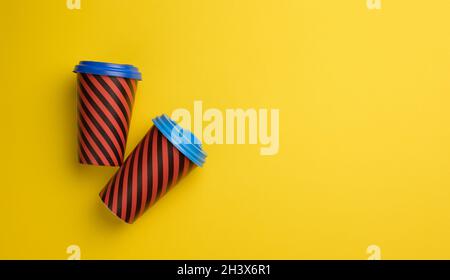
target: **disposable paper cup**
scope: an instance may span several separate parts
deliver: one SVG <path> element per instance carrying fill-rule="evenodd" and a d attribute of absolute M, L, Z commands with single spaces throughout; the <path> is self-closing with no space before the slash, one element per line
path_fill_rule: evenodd
<path fill-rule="evenodd" d="M 141 75 L 137 68 L 131 65 L 106 63 L 90 61 L 82 61 L 75 67 L 74 71 L 77 75 L 78 107 L 78 151 L 79 163 L 104 166 L 120 166 L 123 162 L 124 155 L 134 99 L 137 86 L 137 81 L 141 79 Z"/>
<path fill-rule="evenodd" d="M 204 165 L 206 154 L 203 150 L 200 142 L 191 132 L 184 130 L 165 114 L 152 120 L 154 125 L 126 159 L 123 165 L 109 181 L 100 193 L 101 201 L 118 217 L 128 223 L 132 223 L 170 189 L 174 185 L 180 181 L 192 168 Z"/>

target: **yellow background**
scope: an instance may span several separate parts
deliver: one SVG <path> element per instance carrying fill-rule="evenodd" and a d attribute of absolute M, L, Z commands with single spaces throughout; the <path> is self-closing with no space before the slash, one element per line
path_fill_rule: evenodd
<path fill-rule="evenodd" d="M 414 258 L 450 258 L 450 17 L 450 1 L 384 0 L 381 11 L 367 10 L 366 0 L 122 0 L 81 0 L 81 10 L 67 10 L 65 0 L 2 1 L 0 9 L 2 104 L 0 219 L 0 259 L 67 259 L 66 247 L 74 243 L 81 247 L 81 259 L 192 259 L 236 258 L 241 259 L 367 259 L 366 248 L 372 244 L 379 245 L 383 259 Z M 280 112 L 280 152 L 275 156 L 261 157 L 258 145 L 207 145 L 208 158 L 205 167 L 194 172 L 130 227 L 115 217 L 99 202 L 98 193 L 116 168 L 77 165 L 75 75 L 70 71 L 82 59 L 134 64 L 142 71 L 144 80 L 139 84 L 127 148 L 128 154 L 151 125 L 151 117 L 180 108 L 192 110 L 193 100 L 202 100 L 204 108 L 278 108 Z"/>

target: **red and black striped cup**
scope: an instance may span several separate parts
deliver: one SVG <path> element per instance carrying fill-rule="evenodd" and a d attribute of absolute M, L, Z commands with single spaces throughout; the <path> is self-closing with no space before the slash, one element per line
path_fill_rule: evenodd
<path fill-rule="evenodd" d="M 82 61 L 75 67 L 74 71 L 77 75 L 78 107 L 78 155 L 80 163 L 104 166 L 120 166 L 123 162 L 132 109 L 138 80 L 141 80 L 141 75 L 137 68 L 131 65 L 106 63 L 90 61 Z"/>
<path fill-rule="evenodd" d="M 193 168 L 204 164 L 206 155 L 202 148 L 200 141 L 188 130 L 184 130 L 165 114 L 152 120 L 154 125 L 126 159 L 123 165 L 109 181 L 100 193 L 101 201 L 118 217 L 128 223 L 132 223 L 161 197 Z"/>

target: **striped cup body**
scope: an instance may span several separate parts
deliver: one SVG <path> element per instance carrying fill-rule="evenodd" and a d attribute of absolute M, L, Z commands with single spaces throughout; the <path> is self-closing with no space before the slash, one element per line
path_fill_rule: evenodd
<path fill-rule="evenodd" d="M 77 73 L 77 79 L 78 101 L 78 155 L 80 163 L 87 164 L 105 166 L 120 166 L 123 161 L 126 143 L 137 84 L 137 80 L 133 79 L 103 75 L 99 75 L 83 73 Z"/>
<path fill-rule="evenodd" d="M 100 193 L 100 196 L 104 204 L 118 217 L 128 223 L 132 223 L 161 197 L 196 165 L 186 158 L 154 125 L 146 135 L 126 159 L 123 165 L 110 180 Z"/>

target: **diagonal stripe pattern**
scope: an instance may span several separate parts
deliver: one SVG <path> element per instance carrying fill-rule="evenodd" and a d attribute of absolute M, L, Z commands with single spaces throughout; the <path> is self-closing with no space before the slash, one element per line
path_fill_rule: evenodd
<path fill-rule="evenodd" d="M 128 132 L 137 84 L 137 80 L 128 78 L 82 73 L 77 74 L 78 80 L 77 84 L 78 96 L 78 139 L 79 147 L 78 151 L 80 163 L 87 164 L 109 166 L 120 166 L 123 161 Z"/>
<path fill-rule="evenodd" d="M 121 167 L 111 179 L 100 193 L 100 196 L 104 204 L 118 217 L 128 223 L 132 223 L 161 197 L 196 165 L 186 158 L 154 125 L 131 153 Z"/>

